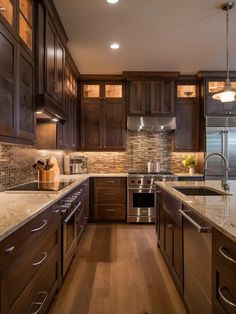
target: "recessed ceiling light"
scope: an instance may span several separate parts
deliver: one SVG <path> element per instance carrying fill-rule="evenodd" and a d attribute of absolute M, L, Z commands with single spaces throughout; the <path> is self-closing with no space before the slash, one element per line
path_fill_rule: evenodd
<path fill-rule="evenodd" d="M 52 118 L 53 123 L 54 122 L 58 122 L 59 120 L 56 118 Z"/>
<path fill-rule="evenodd" d="M 117 3 L 119 0 L 106 0 L 108 3 L 113 4 Z"/>
<path fill-rule="evenodd" d="M 112 43 L 110 46 L 110 48 L 115 50 L 120 48 L 120 45 L 117 43 Z"/>

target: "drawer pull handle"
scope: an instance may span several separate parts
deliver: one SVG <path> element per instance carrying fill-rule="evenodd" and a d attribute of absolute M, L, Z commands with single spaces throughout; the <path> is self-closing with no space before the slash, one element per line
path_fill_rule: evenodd
<path fill-rule="evenodd" d="M 220 287 L 218 291 L 220 296 L 225 302 L 226 303 L 231 306 L 236 308 L 236 304 L 230 301 L 224 296 L 222 290 L 224 289 L 228 289 L 224 287 L 221 288 Z"/>
<path fill-rule="evenodd" d="M 38 314 L 41 310 L 48 296 L 48 293 L 43 291 L 41 292 L 38 293 L 39 297 L 41 295 L 45 297 L 43 298 L 42 302 L 32 302 L 32 305 L 38 305 L 39 307 L 36 311 L 31 314 Z"/>
<path fill-rule="evenodd" d="M 196 228 L 199 233 L 209 233 L 211 232 L 211 228 L 210 226 L 208 227 L 202 226 L 199 224 L 186 213 L 191 211 L 189 210 L 184 210 L 186 211 L 180 210 L 179 209 L 179 213 L 184 217 Z"/>
<path fill-rule="evenodd" d="M 114 181 L 108 180 L 103 182 L 107 183 L 111 183 L 112 184 L 116 182 Z"/>
<path fill-rule="evenodd" d="M 230 261 L 231 262 L 235 263 L 236 265 L 236 260 L 229 256 L 223 251 L 226 250 L 222 245 L 219 249 L 219 251 L 223 257 Z"/>
<path fill-rule="evenodd" d="M 111 195 L 115 195 L 115 193 L 103 193 L 106 195 L 110 196 Z"/>
<path fill-rule="evenodd" d="M 114 212 L 116 210 L 114 209 L 106 209 L 105 212 Z"/>
<path fill-rule="evenodd" d="M 37 266 L 43 263 L 45 259 L 46 259 L 48 255 L 47 252 L 44 252 L 42 253 L 43 257 L 39 262 L 32 263 L 32 266 Z"/>
<path fill-rule="evenodd" d="M 55 214 L 59 212 L 61 210 L 58 209 L 56 210 L 54 210 L 53 213 L 55 213 Z"/>
<path fill-rule="evenodd" d="M 47 224 L 47 220 L 43 220 L 43 222 L 42 226 L 41 226 L 38 228 L 32 229 L 31 232 L 35 232 L 39 231 L 44 228 Z"/>
<path fill-rule="evenodd" d="M 15 250 L 15 247 L 13 246 L 10 247 L 4 250 L 5 253 L 10 254 Z"/>

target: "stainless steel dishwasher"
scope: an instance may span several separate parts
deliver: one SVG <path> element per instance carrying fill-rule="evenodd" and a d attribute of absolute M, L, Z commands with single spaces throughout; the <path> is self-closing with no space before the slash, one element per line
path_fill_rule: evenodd
<path fill-rule="evenodd" d="M 183 218 L 183 231 L 184 265 L 184 299 L 187 304 L 191 314 L 197 314 L 201 313 L 208 314 L 212 313 L 211 294 L 211 280 L 212 276 L 211 272 L 212 268 L 212 239 L 211 226 L 202 218 L 194 212 L 183 205 L 183 209 L 179 211 Z"/>

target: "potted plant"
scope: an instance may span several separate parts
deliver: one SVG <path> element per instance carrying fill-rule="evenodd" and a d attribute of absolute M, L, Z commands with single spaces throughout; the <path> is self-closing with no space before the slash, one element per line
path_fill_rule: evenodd
<path fill-rule="evenodd" d="M 192 155 L 188 155 L 185 160 L 182 161 L 182 163 L 184 166 L 185 167 L 189 169 L 189 174 L 192 175 L 195 173 L 195 167 L 197 166 L 197 162 L 196 158 Z"/>

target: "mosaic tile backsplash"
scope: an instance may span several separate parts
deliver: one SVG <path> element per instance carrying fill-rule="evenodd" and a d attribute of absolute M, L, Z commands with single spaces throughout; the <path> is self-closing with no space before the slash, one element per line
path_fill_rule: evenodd
<path fill-rule="evenodd" d="M 109 173 L 126 172 L 134 170 L 142 171 L 147 170 L 147 163 L 150 159 L 154 159 L 160 162 L 163 169 L 171 169 L 176 172 L 181 172 L 186 171 L 182 165 L 182 160 L 186 157 L 187 153 L 171 153 L 171 135 L 167 132 L 152 133 L 140 132 L 128 132 L 127 137 L 127 150 L 124 152 L 73 152 L 72 155 L 77 155 L 87 157 L 88 163 L 88 172 L 93 173 Z M 44 160 L 52 156 L 56 157 L 62 174 L 63 172 L 63 160 L 64 152 L 56 150 L 37 150 L 34 148 L 21 145 L 15 145 L 0 143 L 0 191 L 13 186 L 37 179 L 37 171 L 31 167 L 38 159 Z M 194 154 L 197 159 L 199 154 Z"/>

